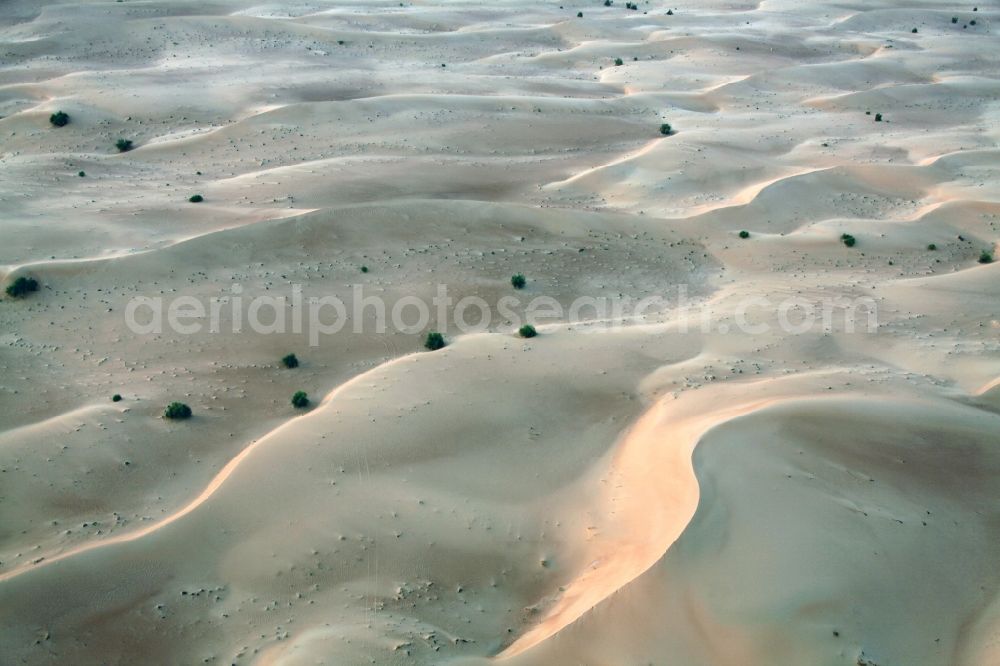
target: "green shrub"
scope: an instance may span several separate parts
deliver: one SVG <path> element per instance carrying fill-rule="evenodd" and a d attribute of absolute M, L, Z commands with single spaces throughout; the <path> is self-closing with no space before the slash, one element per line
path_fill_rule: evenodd
<path fill-rule="evenodd" d="M 927 245 L 927 250 L 931 251 L 935 251 L 938 249 L 937 248 L 936 244 L 932 243 Z"/>
<path fill-rule="evenodd" d="M 741 239 L 745 239 L 749 238 L 750 235 L 748 231 L 744 230 L 739 232 L 739 236 Z"/>
<path fill-rule="evenodd" d="M 958 22 L 958 18 L 953 16 L 951 20 L 952 24 L 957 24 Z"/>
<path fill-rule="evenodd" d="M 978 261 L 982 264 L 988 264 L 993 262 L 993 256 L 991 252 L 987 250 L 983 250 L 980 255 Z"/>
<path fill-rule="evenodd" d="M 526 285 L 526 277 L 522 274 L 518 273 L 511 277 L 511 282 L 512 286 L 516 289 L 523 289 Z"/>
<path fill-rule="evenodd" d="M 623 64 L 623 60 L 620 58 L 616 58 L 614 62 L 615 65 L 618 66 L 622 66 Z"/>
<path fill-rule="evenodd" d="M 119 394 L 114 394 L 112 397 L 112 401 L 115 402 L 119 402 L 122 400 L 122 396 Z"/>
<path fill-rule="evenodd" d="M 362 273 L 367 273 L 369 272 L 369 268 L 365 265 L 362 265 L 360 269 Z"/>
<path fill-rule="evenodd" d="M 519 328 L 518 332 L 521 338 L 532 338 L 537 336 L 537 331 L 534 326 L 529 324 L 525 324 Z"/>
<path fill-rule="evenodd" d="M 299 367 L 299 361 L 294 353 L 290 353 L 282 358 L 281 361 L 285 368 L 293 369 Z"/>
<path fill-rule="evenodd" d="M 582 10 L 577 13 L 577 17 L 580 18 L 584 17 L 583 16 Z"/>
<path fill-rule="evenodd" d="M 667 15 L 671 16 L 675 14 L 671 8 L 669 11 L 668 9 Z"/>
<path fill-rule="evenodd" d="M 840 238 L 844 245 L 848 247 L 853 247 L 856 243 L 856 239 L 852 235 L 844 233 Z"/>
<path fill-rule="evenodd" d="M 120 138 L 115 142 L 115 147 L 121 152 L 127 152 L 133 148 L 133 143 L 131 140 Z"/>
<path fill-rule="evenodd" d="M 78 174 L 79 177 L 85 177 L 86 175 L 84 171 L 79 171 Z"/>
<path fill-rule="evenodd" d="M 911 31 L 914 34 L 918 33 L 918 29 L 914 27 Z"/>
<path fill-rule="evenodd" d="M 29 293 L 37 291 L 39 287 L 37 280 L 29 277 L 19 276 L 6 288 L 6 294 L 13 298 L 21 298 Z"/>
<path fill-rule="evenodd" d="M 310 402 L 306 392 L 302 391 L 298 391 L 293 394 L 291 399 L 291 403 L 294 407 L 299 408 L 304 408 L 308 406 Z"/>
<path fill-rule="evenodd" d="M 204 200 L 203 196 L 199 194 L 195 194 L 189 198 L 189 202 L 195 203 L 199 203 L 204 201 Z"/>
<path fill-rule="evenodd" d="M 68 124 L 70 119 L 68 115 L 64 112 L 60 110 L 52 114 L 49 119 L 51 124 L 56 127 L 63 127 Z"/>
<path fill-rule="evenodd" d="M 181 420 L 190 418 L 192 415 L 192 411 L 190 407 L 183 403 L 174 401 L 170 403 L 165 410 L 164 415 L 165 418 L 173 420 Z"/>
<path fill-rule="evenodd" d="M 612 4 L 612 0 L 604 0 L 604 6 L 606 7 L 610 7 Z"/>
<path fill-rule="evenodd" d="M 671 135 L 673 132 L 672 126 L 668 123 L 664 123 L 660 125 L 660 133 L 666 136 Z"/>
<path fill-rule="evenodd" d="M 883 115 L 880 113 L 876 113 L 875 118 L 875 122 L 882 122 L 883 118 Z"/>
<path fill-rule="evenodd" d="M 447 345 L 442 334 L 436 331 L 432 331 L 427 334 L 425 342 L 426 349 L 433 351 L 441 349 Z"/>

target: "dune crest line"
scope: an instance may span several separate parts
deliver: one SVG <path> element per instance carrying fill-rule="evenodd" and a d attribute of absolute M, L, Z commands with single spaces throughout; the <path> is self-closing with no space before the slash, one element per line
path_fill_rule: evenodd
<path fill-rule="evenodd" d="M 496 659 L 503 660 L 523 653 L 554 635 L 638 577 L 660 560 L 686 529 L 694 515 L 700 499 L 700 489 L 693 465 L 693 452 L 705 435 L 718 426 L 773 405 L 805 399 L 801 397 L 759 400 L 726 409 L 678 419 L 674 416 L 671 403 L 660 401 L 646 411 L 621 439 L 618 452 L 612 460 L 609 476 L 615 477 L 617 482 L 607 485 L 622 489 L 609 491 L 602 500 L 608 508 L 607 514 L 616 516 L 607 530 L 611 533 L 596 541 L 591 567 L 574 579 L 542 620 L 497 655 Z M 624 534 L 613 531 L 625 528 Z"/>
<path fill-rule="evenodd" d="M 344 391 L 373 373 L 414 357 L 417 354 L 409 354 L 388 361 L 360 374 L 337 386 L 322 399 L 315 409 L 305 414 L 288 420 L 249 444 L 226 464 L 212 479 L 199 495 L 178 510 L 159 521 L 142 529 L 94 542 L 87 543 L 39 561 L 22 565 L 0 575 L 0 584 L 26 573 L 92 550 L 137 540 L 164 528 L 191 513 L 209 499 L 225 482 L 246 458 L 256 449 L 293 424 L 316 415 Z"/>

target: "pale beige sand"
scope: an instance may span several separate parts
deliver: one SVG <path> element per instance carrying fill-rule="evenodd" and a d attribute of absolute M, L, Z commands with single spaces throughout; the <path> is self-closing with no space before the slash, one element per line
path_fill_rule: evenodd
<path fill-rule="evenodd" d="M 599 2 L 287 2 L 135 0 L 67 3 L 9 0 L 0 5 L 0 277 L 35 276 L 43 288 L 28 299 L 0 302 L 0 664 L 380 664 L 989 665 L 1000 663 L 1000 267 L 976 261 L 1000 242 L 1000 88 L 996 7 L 933 2 L 640 2 L 638 11 Z M 548 321 L 534 340 L 520 340 L 505 319 L 426 354 L 419 334 L 343 332 L 309 348 L 307 335 L 223 331 L 136 337 L 123 322 L 133 296 L 220 296 L 239 283 L 246 297 L 287 293 L 293 283 L 352 302 L 354 283 L 393 304 L 408 295 L 502 298 L 517 271 L 530 277 L 522 296 L 643 298 L 687 286 L 689 305 L 613 323 Z M 870 298 L 879 310 L 875 333 L 851 332 L 842 320 L 797 335 L 779 329 L 776 303 L 789 298 Z M 159 417 L 171 399 L 191 404 L 196 417 L 176 424 Z M 771 329 L 754 336 L 737 330 L 744 303 L 759 297 L 747 317 Z M 287 403 L 299 388 L 319 403 L 303 414 Z M 47 117 L 60 108 L 73 120 L 54 130 Z M 290 350 L 303 361 L 293 372 L 278 367 Z M 136 142 L 128 154 L 112 148 L 119 136 Z"/>

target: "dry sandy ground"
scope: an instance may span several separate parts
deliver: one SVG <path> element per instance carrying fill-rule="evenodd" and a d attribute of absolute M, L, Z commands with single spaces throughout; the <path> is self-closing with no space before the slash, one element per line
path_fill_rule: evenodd
<path fill-rule="evenodd" d="M 735 1 L 586 3 L 184 0 L 55 3 L 7 0 L 0 5 L 0 277 L 35 276 L 42 288 L 25 299 L 0 299 L 0 664 L 153 664 L 758 665 L 996 665 L 1000 656 L 1000 267 L 976 261 L 1000 241 L 1000 10 L 995 3 Z M 517 272 L 529 276 L 522 298 L 643 297 L 687 289 L 688 303 L 607 322 L 547 319 L 531 341 L 515 336 L 512 316 L 474 333 L 448 329 L 449 347 L 429 354 L 415 332 L 341 332 L 310 346 L 307 333 L 234 332 L 230 318 L 215 333 L 135 335 L 124 323 L 132 297 L 259 295 L 335 295 L 353 304 L 355 284 L 392 306 L 405 296 L 505 297 Z M 839 316 L 803 331 L 781 330 L 781 301 L 868 298 L 878 309 L 874 332 Z M 194 418 L 174 423 L 160 416 L 172 399 L 192 405 Z M 288 404 L 298 388 L 315 397 L 307 413 Z M 769 330 L 751 334 L 739 325 L 743 314 Z M 59 109 L 72 121 L 58 130 L 47 119 Z M 295 371 L 279 367 L 288 351 L 303 361 Z M 133 139 L 135 150 L 118 154 L 117 138 Z"/>

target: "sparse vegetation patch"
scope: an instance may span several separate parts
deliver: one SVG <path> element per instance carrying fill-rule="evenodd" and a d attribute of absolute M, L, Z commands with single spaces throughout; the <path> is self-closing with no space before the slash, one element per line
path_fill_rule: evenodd
<path fill-rule="evenodd" d="M 447 345 L 442 334 L 436 331 L 432 331 L 427 334 L 425 341 L 425 348 L 431 351 L 435 351 L 441 349 Z"/>
<path fill-rule="evenodd" d="M 164 417 L 171 420 L 182 420 L 190 418 L 192 415 L 192 411 L 190 407 L 183 403 L 175 401 L 170 403 L 165 410 Z"/>
<path fill-rule="evenodd" d="M 6 294 L 13 298 L 21 298 L 32 292 L 38 291 L 39 286 L 37 281 L 33 278 L 23 276 L 19 276 L 10 284 L 6 287 Z"/>
<path fill-rule="evenodd" d="M 294 407 L 299 408 L 304 408 L 308 406 L 310 402 L 308 396 L 306 392 L 300 390 L 294 393 L 291 399 L 291 403 Z"/>

